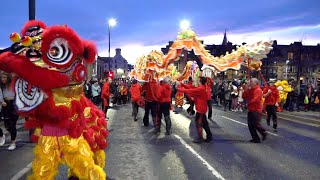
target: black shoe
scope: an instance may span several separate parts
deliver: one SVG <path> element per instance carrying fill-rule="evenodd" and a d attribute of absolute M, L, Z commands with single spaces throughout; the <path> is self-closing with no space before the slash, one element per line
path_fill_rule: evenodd
<path fill-rule="evenodd" d="M 158 135 L 162 132 L 159 130 L 155 130 L 154 134 L 155 133 L 157 135 Z"/>
<path fill-rule="evenodd" d="M 193 139 L 192 142 L 195 143 L 199 144 L 203 141 L 200 139 Z"/>
<path fill-rule="evenodd" d="M 212 141 L 212 138 L 208 138 L 203 141 L 207 143 L 208 143 Z"/>
<path fill-rule="evenodd" d="M 256 141 L 252 139 L 253 140 L 251 140 L 248 142 L 255 143 L 261 143 L 260 139 L 259 141 Z"/>
<path fill-rule="evenodd" d="M 262 141 L 265 141 L 267 137 L 267 133 L 266 132 L 261 136 L 263 136 L 262 139 Z"/>
<path fill-rule="evenodd" d="M 170 131 L 166 131 L 165 135 L 171 135 L 172 132 Z"/>
<path fill-rule="evenodd" d="M 145 127 L 148 127 L 150 125 L 148 124 L 144 124 Z"/>
<path fill-rule="evenodd" d="M 135 118 L 134 117 L 134 121 L 137 121 L 139 119 Z"/>
<path fill-rule="evenodd" d="M 274 130 L 272 131 L 277 132 L 277 129 L 275 128 L 272 129 Z"/>

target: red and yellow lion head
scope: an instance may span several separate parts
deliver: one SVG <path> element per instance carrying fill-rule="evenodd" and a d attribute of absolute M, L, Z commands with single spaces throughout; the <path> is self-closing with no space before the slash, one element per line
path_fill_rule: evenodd
<path fill-rule="evenodd" d="M 89 64 L 94 62 L 97 52 L 95 45 L 91 42 L 82 39 L 70 28 L 65 25 L 47 27 L 42 21 L 29 21 L 22 29 L 21 36 L 17 33 L 11 33 L 10 38 L 14 43 L 11 47 L 9 52 L 2 53 L 0 56 L 0 69 L 16 74 L 18 77 L 14 85 L 15 90 L 17 94 L 16 99 L 16 104 L 19 111 L 28 112 L 32 110 L 43 102 L 46 97 L 50 97 L 53 89 L 80 84 L 86 79 L 86 68 L 84 64 Z"/>

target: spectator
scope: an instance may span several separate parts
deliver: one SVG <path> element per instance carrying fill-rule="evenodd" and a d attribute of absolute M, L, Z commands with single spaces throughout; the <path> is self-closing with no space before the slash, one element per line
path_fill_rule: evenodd
<path fill-rule="evenodd" d="M 244 102 L 243 95 L 245 83 L 241 83 L 240 87 L 239 85 L 238 96 L 238 111 L 242 112 L 244 110 L 243 107 L 243 100 Z"/>
<path fill-rule="evenodd" d="M 92 87 L 91 80 L 92 79 L 88 79 L 85 84 L 84 89 L 84 93 L 87 98 L 90 99 L 92 98 L 92 90 L 91 85 Z"/>
<path fill-rule="evenodd" d="M 224 88 L 225 89 L 224 96 L 224 110 L 225 112 L 228 105 L 229 111 L 231 111 L 231 105 L 232 101 L 231 98 L 231 94 L 232 88 L 231 90 L 232 85 L 231 83 L 229 84 L 225 83 Z"/>
<path fill-rule="evenodd" d="M 19 117 L 14 107 L 14 99 L 15 95 L 13 91 L 11 90 L 10 85 L 12 81 L 12 77 L 11 74 L 7 73 L 2 73 L 1 76 L 1 82 L 0 84 L 3 97 L 3 100 L 1 104 L 2 106 L 2 116 L 5 126 L 5 127 L 10 133 L 11 139 L 11 143 L 9 147 L 8 148 L 9 151 L 16 149 L 16 137 L 17 133 L 16 124 L 17 122 Z M 4 138 L 4 135 L 2 129 L 0 129 L 0 137 Z M 4 144 L 2 139 L 2 143 Z"/>
<path fill-rule="evenodd" d="M 305 111 L 310 111 L 312 101 L 311 99 L 314 92 L 314 89 L 311 83 L 310 81 L 305 89 L 305 97 L 309 98 L 308 99 L 308 103 L 306 104 L 305 105 Z"/>
<path fill-rule="evenodd" d="M 298 112 L 299 108 L 299 101 L 298 103 L 299 96 L 297 83 L 293 81 L 290 81 L 291 85 L 292 91 L 288 93 L 288 99 L 287 99 L 289 107 L 289 111 L 292 111 L 290 112 L 297 110 Z"/>
<path fill-rule="evenodd" d="M 92 93 L 93 103 L 97 106 L 99 106 L 100 102 L 100 97 L 101 89 L 99 83 L 97 79 L 95 79 L 93 80 L 92 89 Z"/>
<path fill-rule="evenodd" d="M 121 86 L 121 99 L 123 104 L 126 104 L 127 100 L 127 96 L 128 92 L 127 86 L 124 82 Z"/>
<path fill-rule="evenodd" d="M 238 103 L 238 90 L 236 85 L 233 85 L 236 83 L 233 83 L 231 86 L 231 101 L 232 101 L 231 105 L 232 103 L 231 107 L 231 111 L 235 111 L 233 112 L 237 111 Z M 233 81 L 235 82 L 237 81 Z"/>
<path fill-rule="evenodd" d="M 4 136 L 3 131 L 0 127 L 0 147 L 2 147 L 5 143 L 5 134 Z M 0 117 L 2 121 L 2 103 L 4 102 L 3 95 L 1 88 L 0 89 Z"/>

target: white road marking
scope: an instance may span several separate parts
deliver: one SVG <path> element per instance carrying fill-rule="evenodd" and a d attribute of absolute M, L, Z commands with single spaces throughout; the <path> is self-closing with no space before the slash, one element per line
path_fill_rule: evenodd
<path fill-rule="evenodd" d="M 11 178 L 9 179 L 12 180 L 18 180 L 22 178 L 26 174 L 31 171 L 32 167 L 32 162 L 30 162 L 27 166 L 20 171 Z"/>
<path fill-rule="evenodd" d="M 221 117 L 229 120 L 237 123 L 240 124 L 247 126 L 249 126 L 247 124 L 240 122 L 230 118 L 223 116 L 221 116 Z M 268 131 L 267 130 L 268 134 L 270 134 L 278 137 L 279 135 L 272 133 Z"/>
<path fill-rule="evenodd" d="M 224 178 L 206 161 L 190 146 L 179 136 L 178 135 L 174 135 L 187 149 L 201 161 L 208 169 L 209 170 L 210 170 L 213 175 L 219 179 L 224 180 Z"/>

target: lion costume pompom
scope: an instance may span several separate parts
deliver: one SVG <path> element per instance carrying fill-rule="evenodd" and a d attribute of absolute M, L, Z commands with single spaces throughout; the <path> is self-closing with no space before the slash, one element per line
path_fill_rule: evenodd
<path fill-rule="evenodd" d="M 7 72 L 18 75 L 13 84 L 16 95 L 15 102 L 18 112 L 29 119 L 26 124 L 26 128 L 32 128 L 36 129 L 33 139 L 38 141 L 34 153 L 35 155 L 32 168 L 33 173 L 28 179 L 43 180 L 41 179 L 52 180 L 58 172 L 58 167 L 59 163 L 66 163 L 69 168 L 69 177 L 81 179 L 90 179 L 99 180 L 106 179 L 106 175 L 103 169 L 105 164 L 105 155 L 104 150 L 107 146 L 107 141 L 108 131 L 104 113 L 91 103 L 83 94 L 83 83 L 86 77 L 86 64 L 94 63 L 97 52 L 95 45 L 88 41 L 82 39 L 70 28 L 65 25 L 47 27 L 43 22 L 37 21 L 29 21 L 23 28 L 21 32 L 21 36 L 17 33 L 11 34 L 10 39 L 14 42 L 9 51 L 5 52 L 0 55 L 0 69 Z"/>
<path fill-rule="evenodd" d="M 280 95 L 279 101 L 279 105 L 277 110 L 278 112 L 282 112 L 283 110 L 283 105 L 285 104 L 287 97 L 288 93 L 292 91 L 291 87 L 290 86 L 287 81 L 288 80 L 281 80 L 283 81 L 278 81 L 274 84 L 276 85 L 279 92 L 279 97 Z"/>

